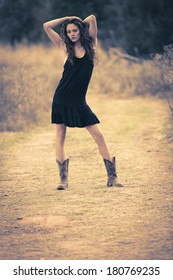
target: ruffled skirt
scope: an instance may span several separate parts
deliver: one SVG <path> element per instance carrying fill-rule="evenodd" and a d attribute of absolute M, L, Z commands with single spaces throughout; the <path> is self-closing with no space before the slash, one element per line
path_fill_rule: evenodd
<path fill-rule="evenodd" d="M 88 105 L 74 106 L 58 104 L 57 105 L 54 101 L 52 104 L 52 110 L 51 119 L 52 123 L 59 124 L 63 124 L 69 127 L 84 127 L 95 124 L 100 123 L 100 122 L 96 116 L 92 111 Z"/>

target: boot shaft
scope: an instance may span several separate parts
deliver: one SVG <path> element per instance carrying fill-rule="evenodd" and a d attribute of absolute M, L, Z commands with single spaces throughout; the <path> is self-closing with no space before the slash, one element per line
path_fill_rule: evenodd
<path fill-rule="evenodd" d="M 56 160 L 57 164 L 59 168 L 59 171 L 61 182 L 68 180 L 68 173 L 69 163 L 69 159 L 66 159 L 62 164 L 60 161 Z"/>
<path fill-rule="evenodd" d="M 104 163 L 106 168 L 107 174 L 109 176 L 113 177 L 117 177 L 116 172 L 116 159 L 114 156 L 112 159 L 112 162 L 108 160 L 104 159 Z"/>
<path fill-rule="evenodd" d="M 107 182 L 107 186 L 110 187 L 114 186 L 118 187 L 122 187 L 124 186 L 117 181 L 116 165 L 116 159 L 114 156 L 112 159 L 112 162 L 108 160 L 104 159 L 104 162 L 106 169 L 108 177 Z"/>

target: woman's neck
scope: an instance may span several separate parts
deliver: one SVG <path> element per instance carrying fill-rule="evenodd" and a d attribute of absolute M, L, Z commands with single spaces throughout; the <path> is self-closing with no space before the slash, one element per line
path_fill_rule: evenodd
<path fill-rule="evenodd" d="M 74 46 L 75 46 L 75 48 L 79 49 L 83 49 L 83 46 L 82 46 L 80 41 L 77 41 Z"/>
<path fill-rule="evenodd" d="M 85 49 L 80 45 L 75 45 L 74 50 L 75 48 L 75 53 L 76 57 L 80 57 L 79 58 L 83 57 L 85 53 Z"/>

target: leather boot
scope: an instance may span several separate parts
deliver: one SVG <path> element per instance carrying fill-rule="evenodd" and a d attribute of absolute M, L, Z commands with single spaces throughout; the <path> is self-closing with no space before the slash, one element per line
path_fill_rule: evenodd
<path fill-rule="evenodd" d="M 69 159 L 67 159 L 62 163 L 57 160 L 56 161 L 59 168 L 60 182 L 59 187 L 58 185 L 57 190 L 63 190 L 67 188 L 68 186 L 68 173 Z"/>
<path fill-rule="evenodd" d="M 114 156 L 112 159 L 112 162 L 108 160 L 104 159 L 104 162 L 106 169 L 108 177 L 107 182 L 107 186 L 110 187 L 114 186 L 118 187 L 122 187 L 124 186 L 117 181 L 116 166 L 116 160 Z"/>

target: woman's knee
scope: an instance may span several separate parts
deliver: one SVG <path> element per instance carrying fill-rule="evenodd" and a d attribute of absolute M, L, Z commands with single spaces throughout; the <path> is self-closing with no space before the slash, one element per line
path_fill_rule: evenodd
<path fill-rule="evenodd" d="M 95 141 L 99 144 L 100 142 L 100 144 L 104 142 L 105 142 L 103 134 L 98 126 L 94 126 L 89 128 L 87 128 L 89 132 L 92 136 Z"/>

